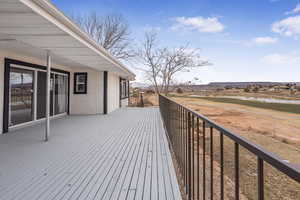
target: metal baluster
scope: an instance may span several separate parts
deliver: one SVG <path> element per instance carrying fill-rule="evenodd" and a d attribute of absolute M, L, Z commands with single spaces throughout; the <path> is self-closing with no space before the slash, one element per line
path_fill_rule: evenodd
<path fill-rule="evenodd" d="M 239 199 L 239 147 L 238 143 L 235 142 L 235 149 L 234 153 L 235 157 L 235 199 L 239 200 L 237 199 Z"/>
<path fill-rule="evenodd" d="M 194 157 L 194 130 L 195 132 L 194 127 L 194 121 L 195 119 L 193 114 L 192 117 L 192 133 L 191 137 L 192 141 L 191 149 L 192 157 L 192 165 L 191 163 L 192 171 L 192 196 L 194 200 L 195 187 L 195 183 L 194 180 L 195 176 L 194 167 L 195 169 L 194 160 L 195 160 Z"/>
<path fill-rule="evenodd" d="M 210 174 L 211 178 L 210 176 L 211 181 L 210 182 L 211 196 L 211 200 L 213 199 L 213 170 L 214 172 L 213 165 L 213 127 L 210 127 L 210 168 L 211 166 Z"/>
<path fill-rule="evenodd" d="M 199 122 L 199 118 L 197 116 L 197 199 L 199 200 L 200 198 L 200 160 L 199 162 L 200 158 L 199 150 L 200 148 L 200 138 L 199 134 L 200 134 L 199 126 L 200 126 Z"/>
<path fill-rule="evenodd" d="M 264 200 L 264 169 L 263 160 L 260 158 L 258 158 L 258 200 Z"/>
<path fill-rule="evenodd" d="M 191 200 L 192 198 L 192 186 L 191 188 L 192 183 L 191 172 L 192 172 L 191 167 L 191 158 L 192 160 L 191 151 L 191 114 L 192 113 L 188 112 L 188 146 L 187 144 L 188 148 L 188 199 Z"/>
<path fill-rule="evenodd" d="M 203 122 L 203 200 L 207 199 L 206 198 L 206 175 L 205 172 L 206 174 L 205 166 L 206 168 L 205 159 L 205 147 L 206 149 L 205 144 L 205 127 L 206 125 L 204 120 Z"/>
<path fill-rule="evenodd" d="M 221 182 L 220 184 L 220 188 L 221 186 L 220 191 L 221 195 L 220 196 L 221 200 L 225 199 L 224 198 L 224 147 L 223 134 L 221 131 L 220 136 L 220 169 L 221 167 L 220 172 L 220 176 L 221 174 L 220 179 L 221 179 L 220 182 Z"/>
<path fill-rule="evenodd" d="M 182 163 L 182 168 L 183 166 L 182 171 L 184 176 L 184 169 L 183 171 L 184 167 L 183 168 L 184 164 L 184 134 L 183 129 L 184 131 L 183 116 L 183 109 L 181 106 L 181 131 L 182 145 L 181 149 Z"/>
<path fill-rule="evenodd" d="M 183 170 L 183 174 L 185 179 L 185 169 L 184 171 L 185 167 L 185 140 L 183 139 L 185 139 L 184 135 L 185 137 L 184 132 L 184 111 L 182 107 L 182 154 Z"/>
<path fill-rule="evenodd" d="M 185 109 L 185 167 L 186 183 L 186 192 L 188 195 L 188 121 L 187 112 Z"/>

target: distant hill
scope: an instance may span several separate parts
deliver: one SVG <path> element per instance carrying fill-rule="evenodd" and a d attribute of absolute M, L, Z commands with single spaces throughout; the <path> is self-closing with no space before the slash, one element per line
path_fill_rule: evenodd
<path fill-rule="evenodd" d="M 139 88 L 144 89 L 149 87 L 149 85 L 144 83 L 138 82 L 132 82 L 130 83 L 131 87 L 135 88 Z"/>
<path fill-rule="evenodd" d="M 171 90 L 175 91 L 179 87 L 186 90 L 200 91 L 201 90 L 212 90 L 216 89 L 233 88 L 238 88 L 243 89 L 249 87 L 247 86 L 259 85 L 263 87 L 281 86 L 285 86 L 287 84 L 295 84 L 298 86 L 300 86 L 300 82 L 212 82 L 206 85 L 179 85 L 170 87 Z"/>
<path fill-rule="evenodd" d="M 298 86 L 300 86 L 300 82 L 211 82 L 211 83 L 204 85 L 178 85 L 170 86 L 170 90 L 171 90 L 175 91 L 177 88 L 181 88 L 183 89 L 196 91 L 203 90 L 215 89 L 232 88 L 238 88 L 243 89 L 249 87 L 247 86 L 259 85 L 263 87 L 282 86 L 284 86 L 288 84 L 295 84 Z M 147 89 L 154 89 L 153 87 L 147 84 L 139 82 L 131 82 L 131 86 L 136 88 Z"/>
<path fill-rule="evenodd" d="M 211 82 L 213 83 L 209 83 L 208 86 L 220 88 L 230 87 L 239 88 L 246 88 L 248 86 L 255 85 L 259 85 L 264 87 L 275 86 L 285 85 L 291 83 L 298 85 L 300 85 L 300 82 Z"/>

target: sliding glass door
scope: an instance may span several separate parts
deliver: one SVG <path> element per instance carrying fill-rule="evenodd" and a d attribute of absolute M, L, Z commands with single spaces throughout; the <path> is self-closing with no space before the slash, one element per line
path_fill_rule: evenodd
<path fill-rule="evenodd" d="M 34 71 L 25 69 L 13 68 L 11 68 L 10 73 L 10 92 L 11 90 L 10 97 L 10 126 L 12 126 L 27 122 L 32 121 L 34 117 L 33 114 L 33 106 L 34 108 L 33 100 L 34 90 L 33 92 L 34 82 Z"/>
<path fill-rule="evenodd" d="M 14 126 L 28 122 L 38 120 L 46 117 L 46 72 L 43 70 L 33 68 L 32 70 L 28 67 L 15 66 L 10 68 L 10 99 L 9 108 L 10 112 L 9 117 L 9 125 L 10 127 Z M 51 72 L 50 107 L 50 115 L 52 116 L 60 114 L 68 113 L 68 96 L 69 78 L 68 74 L 61 73 L 55 72 Z"/>

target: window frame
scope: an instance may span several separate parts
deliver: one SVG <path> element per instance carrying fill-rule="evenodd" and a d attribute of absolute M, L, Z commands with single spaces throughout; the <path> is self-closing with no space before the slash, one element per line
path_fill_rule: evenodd
<path fill-rule="evenodd" d="M 86 72 L 75 72 L 74 75 L 74 84 L 73 93 L 76 94 L 87 94 L 87 87 L 88 77 L 88 73 Z M 84 76 L 85 78 L 84 83 L 78 83 L 77 81 L 77 77 L 80 76 Z M 79 84 L 84 85 L 84 91 L 78 91 L 77 89 L 77 85 Z"/>
<path fill-rule="evenodd" d="M 125 79 L 122 79 L 121 77 L 120 82 L 120 99 L 122 100 L 128 98 L 129 98 L 129 81 Z"/>
<path fill-rule="evenodd" d="M 4 92 L 3 111 L 3 126 L 2 124 L 3 132 L 4 134 L 16 128 L 20 128 L 26 126 L 30 124 L 33 124 L 45 118 L 37 119 L 37 103 L 38 105 L 37 98 L 37 82 L 38 72 L 45 72 L 47 71 L 47 67 L 45 66 L 27 62 L 19 60 L 12 59 L 7 57 L 4 57 L 4 89 L 3 94 Z M 10 75 L 11 67 L 13 67 L 23 69 L 33 70 L 35 74 L 34 81 L 34 90 L 33 88 L 34 96 L 34 106 L 34 117 L 32 121 L 23 123 L 13 126 L 9 126 L 10 116 L 10 84 L 11 80 L 10 79 Z M 68 89 L 67 98 L 67 112 L 62 114 L 69 114 L 70 108 L 70 94 L 71 96 L 70 88 L 71 74 L 70 72 L 55 68 L 55 65 L 51 70 L 51 74 L 61 74 L 68 77 L 67 85 Z M 57 116 L 61 114 L 56 115 Z"/>

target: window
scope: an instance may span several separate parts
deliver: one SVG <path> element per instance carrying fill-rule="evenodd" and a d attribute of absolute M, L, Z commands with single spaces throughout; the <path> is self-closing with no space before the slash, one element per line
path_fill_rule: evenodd
<path fill-rule="evenodd" d="M 129 82 L 127 80 L 121 79 L 120 80 L 120 95 L 121 99 L 128 98 L 129 94 Z"/>
<path fill-rule="evenodd" d="M 79 73 L 74 73 L 74 94 L 87 94 L 87 73 L 83 72 Z"/>

